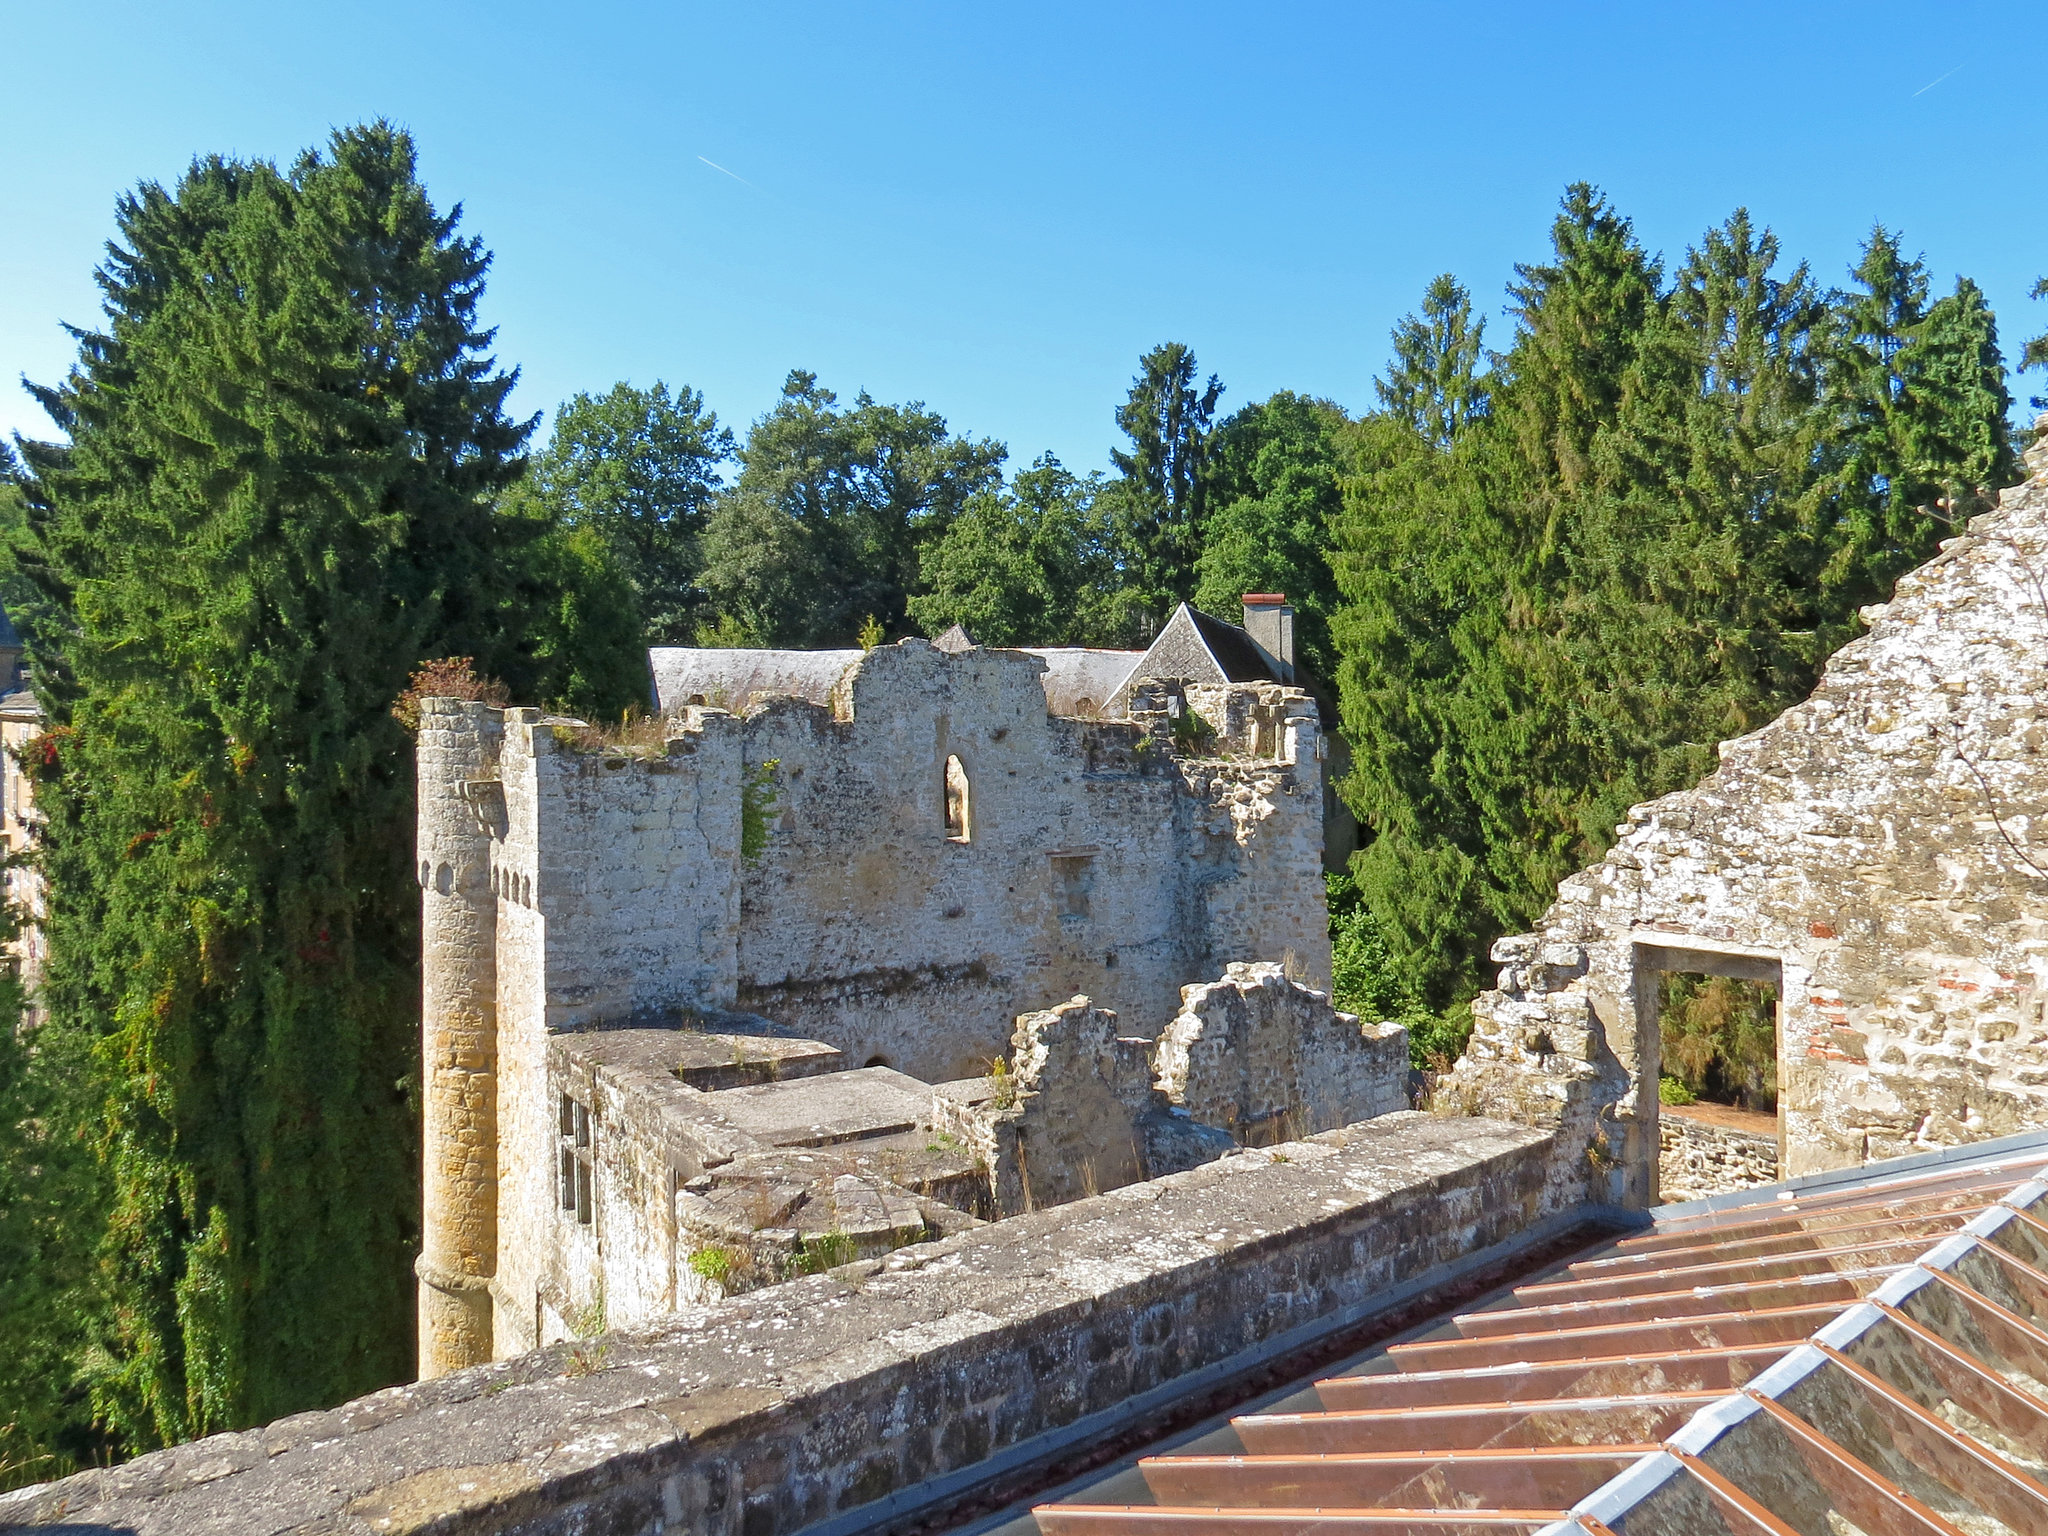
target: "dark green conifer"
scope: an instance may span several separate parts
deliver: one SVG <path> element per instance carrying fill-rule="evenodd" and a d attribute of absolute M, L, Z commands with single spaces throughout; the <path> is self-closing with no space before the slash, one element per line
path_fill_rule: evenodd
<path fill-rule="evenodd" d="M 422 658 L 459 653 L 527 685 L 505 552 L 521 533 L 493 513 L 527 429 L 503 414 L 512 376 L 495 370 L 475 314 L 489 257 L 426 197 L 407 135 L 377 123 L 343 131 L 290 167 L 206 158 L 170 189 L 146 183 L 118 206 L 119 239 L 101 272 L 106 314 L 64 384 L 41 392 L 70 445 L 31 449 L 36 579 L 71 620 L 35 657 L 51 728 L 34 760 L 49 882 L 48 1031 L 92 1064 L 91 1127 L 107 1176 L 94 1402 L 133 1447 L 262 1421 L 409 1377 L 416 1217 L 417 894 L 410 870 L 412 783 L 409 745 L 391 707 Z"/>
<path fill-rule="evenodd" d="M 1146 353 L 1115 420 L 1129 442 L 1128 449 L 1112 449 L 1111 457 L 1119 476 L 1103 493 L 1125 547 L 1130 587 L 1156 624 L 1193 595 L 1206 522 L 1209 434 L 1223 386 L 1213 373 L 1202 387 L 1194 353 L 1182 343 L 1165 343 Z"/>
<path fill-rule="evenodd" d="M 1440 447 L 1448 447 L 1467 423 L 1485 413 L 1490 389 L 1482 372 L 1484 317 L 1473 320 L 1470 293 L 1448 272 L 1435 277 L 1426 289 L 1420 315 L 1406 315 L 1393 330 L 1394 357 L 1384 378 L 1375 380 L 1375 391 L 1383 409 Z"/>

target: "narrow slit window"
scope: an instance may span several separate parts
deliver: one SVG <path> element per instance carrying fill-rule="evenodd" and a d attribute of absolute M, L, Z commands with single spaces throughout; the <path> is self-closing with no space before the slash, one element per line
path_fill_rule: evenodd
<path fill-rule="evenodd" d="M 573 1213 L 578 1224 L 589 1225 L 593 1219 L 593 1192 L 591 1154 L 592 1141 L 590 1113 L 588 1107 L 564 1093 L 559 1099 L 558 1122 L 559 1196 L 564 1213 Z"/>
<path fill-rule="evenodd" d="M 972 831 L 971 792 L 967 773 L 959 757 L 953 754 L 946 761 L 944 786 L 946 835 L 949 840 L 964 843 L 971 841 Z"/>

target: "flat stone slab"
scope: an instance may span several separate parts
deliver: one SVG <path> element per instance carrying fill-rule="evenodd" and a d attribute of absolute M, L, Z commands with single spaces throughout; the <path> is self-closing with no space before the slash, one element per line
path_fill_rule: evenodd
<path fill-rule="evenodd" d="M 733 1126 L 768 1145 L 782 1147 L 814 1147 L 908 1132 L 930 1117 L 932 1087 L 889 1067 L 869 1067 L 808 1078 L 733 1089 L 718 1094 L 715 1111 Z"/>
<path fill-rule="evenodd" d="M 844 1063 L 843 1052 L 820 1041 L 718 1032 L 682 1031 L 676 1042 L 680 1059 L 673 1069 L 685 1083 L 704 1091 L 717 1091 L 813 1076 L 838 1070 Z"/>
<path fill-rule="evenodd" d="M 571 1031 L 555 1037 L 571 1056 L 593 1065 L 653 1074 L 671 1073 L 691 1087 L 706 1092 L 774 1082 L 836 1071 L 846 1063 L 843 1053 L 831 1044 L 801 1037 L 760 1017 L 732 1011 L 636 1018 L 630 1026 Z"/>

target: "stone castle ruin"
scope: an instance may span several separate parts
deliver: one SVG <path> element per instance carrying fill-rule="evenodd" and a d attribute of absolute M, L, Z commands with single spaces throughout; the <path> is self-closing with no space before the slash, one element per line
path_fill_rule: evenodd
<path fill-rule="evenodd" d="M 1730 1184 L 1802 1175 L 2003 1135 L 2048 1123 L 2048 500 L 2048 436 L 2026 454 L 2031 476 L 1863 615 L 1870 630 L 1835 654 L 1810 698 L 1751 735 L 1722 744 L 1720 766 L 1698 787 L 1634 808 L 1603 862 L 1566 880 L 1537 932 L 1497 942 L 1498 986 L 1476 1003 L 1477 1032 L 1445 1093 L 1476 1113 L 1570 1129 L 1606 1198 L 1640 1207 L 1657 1199 L 1660 1143 L 1658 977 L 1667 972 L 1743 977 L 1776 987 L 1779 1105 L 1774 1166 L 1724 1139 L 1723 1163 L 1748 1166 Z M 1680 1143 L 1712 1134 L 1689 1126 Z"/>
<path fill-rule="evenodd" d="M 1236 1146 L 1319 1131 L 1407 1104 L 1405 1036 L 1332 1011 L 1322 872 L 1325 738 L 1309 695 L 1276 682 L 1127 680 L 1116 719 L 1056 714 L 1043 654 L 980 649 L 959 636 L 846 653 L 706 653 L 727 681 L 698 686 L 677 653 L 656 653 L 666 714 L 629 741 L 533 710 L 429 700 L 419 739 L 419 874 L 425 901 L 426 1201 L 420 1313 L 424 1373 L 490 1359 L 1205 1162 Z"/>
<path fill-rule="evenodd" d="M 76 1529 L 875 1536 L 966 1528 L 1072 1536 L 1199 1532 L 1708 1536 L 1902 1531 L 2030 1536 L 2048 1519 L 2048 497 L 2048 435 L 2026 456 L 2033 477 L 1906 579 L 1800 706 L 1737 742 L 1699 787 L 1634 809 L 1602 862 L 1565 882 L 1537 932 L 1500 940 L 1467 1055 L 1410 1111 L 1403 1033 L 1331 1007 L 1321 879 L 1329 750 L 1314 701 L 1277 674 L 1239 680 L 1192 617 L 1186 678 L 1103 657 L 978 650 L 960 635 L 817 660 L 778 652 L 656 656 L 663 728 L 621 742 L 537 712 L 435 700 L 420 738 L 420 875 L 425 895 L 426 1207 L 421 1382 L 0 1497 L 0 1519 Z M 1767 1134 L 1662 1113 L 1658 1003 L 1667 974 L 1735 977 L 1775 988 L 1778 1113 Z M 1260 1400 L 1272 1405 L 1136 1464 L 1114 1460 Z M 1676 1184 L 1791 1182 L 1648 1210 Z"/>

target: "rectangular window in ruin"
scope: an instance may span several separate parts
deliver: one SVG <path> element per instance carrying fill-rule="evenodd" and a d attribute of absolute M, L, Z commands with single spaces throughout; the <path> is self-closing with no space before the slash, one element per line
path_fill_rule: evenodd
<path fill-rule="evenodd" d="M 1092 886 L 1092 855 L 1052 855 L 1051 862 L 1054 878 L 1054 895 L 1059 917 L 1084 919 L 1090 916 L 1090 893 Z"/>
<path fill-rule="evenodd" d="M 589 1225 L 593 1218 L 591 1150 L 592 1146 L 591 1120 L 588 1108 L 565 1093 L 560 1097 L 558 1128 L 560 1138 L 559 1155 L 559 1192 L 561 1207 L 565 1213 L 573 1212 L 578 1224 Z"/>
<path fill-rule="evenodd" d="M 1667 1103 L 1705 1102 L 1760 1115 L 1775 1115 L 1778 1096 L 1778 988 L 1770 982 L 1724 975 L 1665 971 L 1658 974 L 1657 1011 L 1662 1059 L 1661 1098 Z"/>

